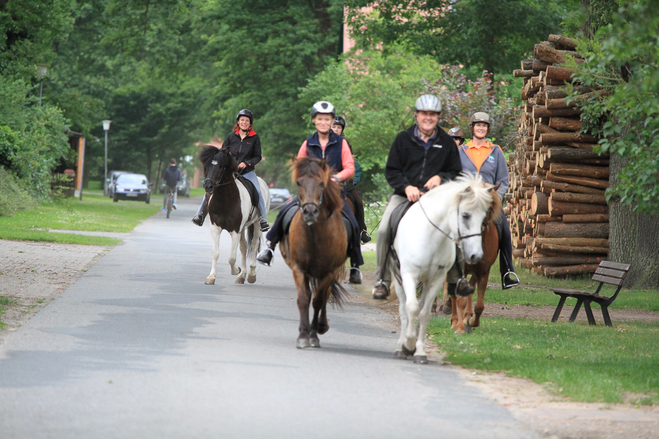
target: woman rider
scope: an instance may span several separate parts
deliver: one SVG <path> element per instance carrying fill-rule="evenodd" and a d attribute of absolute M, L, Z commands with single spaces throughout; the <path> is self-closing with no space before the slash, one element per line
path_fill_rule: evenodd
<path fill-rule="evenodd" d="M 356 186 L 361 179 L 362 170 L 357 159 L 353 155 L 355 170 L 354 178 L 350 179 L 346 182 L 346 189 L 347 195 L 350 195 L 354 204 L 355 209 L 354 213 L 361 230 L 361 241 L 364 243 L 370 242 L 371 238 L 368 234 L 367 228 L 365 224 L 364 211 L 364 205 L 360 193 L 356 190 Z M 339 136 L 342 136 L 346 125 L 346 122 L 344 118 L 340 116 L 336 116 L 331 127 L 332 131 Z M 352 147 L 348 142 L 348 144 L 352 153 Z"/>
<path fill-rule="evenodd" d="M 311 109 L 311 119 L 317 131 L 301 145 L 297 157 L 309 157 L 321 159 L 325 159 L 327 163 L 336 173 L 333 177 L 337 182 L 342 183 L 354 176 L 354 161 L 347 142 L 343 137 L 337 135 L 330 129 L 335 116 L 334 109 L 331 103 L 324 101 L 319 101 Z M 266 248 L 258 254 L 257 259 L 261 264 L 270 266 L 276 245 L 284 236 L 282 220 L 286 213 L 297 201 L 293 200 L 281 209 L 272 228 L 266 236 Z M 355 233 L 347 248 L 351 262 L 350 283 L 361 283 L 361 274 L 358 267 L 363 265 L 359 234 Z M 351 209 L 344 202 L 343 213 L 351 223 L 353 230 L 358 231 L 359 227 Z"/>
<path fill-rule="evenodd" d="M 227 149 L 236 157 L 238 164 L 238 173 L 253 183 L 258 193 L 259 198 L 260 222 L 261 231 L 265 232 L 270 228 L 266 218 L 265 203 L 260 187 L 258 179 L 254 171 L 254 166 L 261 161 L 261 144 L 259 136 L 254 131 L 252 127 L 253 121 L 253 113 L 247 109 L 243 109 L 237 114 L 234 132 L 229 134 L 226 138 L 221 148 Z M 201 227 L 208 212 L 207 207 L 207 196 L 205 196 L 197 213 L 191 221 Z"/>
<path fill-rule="evenodd" d="M 491 120 L 488 114 L 483 112 L 476 112 L 471 116 L 470 123 L 473 136 L 471 140 L 458 148 L 463 170 L 480 174 L 485 183 L 494 184 L 501 184 L 497 192 L 502 201 L 509 186 L 509 176 L 504 155 L 499 146 L 492 143 L 486 139 L 491 127 Z M 499 240 L 500 256 L 500 269 L 503 289 L 511 288 L 519 284 L 519 279 L 514 271 L 512 256 L 512 246 L 510 229 L 505 214 L 501 211 L 502 233 Z M 459 146 L 460 137 L 464 141 L 462 130 L 457 127 L 450 130 L 449 133 Z"/>

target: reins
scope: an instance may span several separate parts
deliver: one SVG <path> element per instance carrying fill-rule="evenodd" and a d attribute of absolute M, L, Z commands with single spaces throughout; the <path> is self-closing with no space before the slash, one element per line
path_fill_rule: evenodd
<path fill-rule="evenodd" d="M 443 234 L 451 240 L 456 246 L 459 245 L 460 241 L 466 239 L 477 236 L 482 236 L 482 227 L 481 232 L 472 234 L 470 235 L 462 236 L 460 232 L 460 206 L 458 203 L 457 215 L 458 237 L 457 239 L 452 238 L 449 234 L 444 231 L 431 220 L 427 214 L 420 199 L 419 199 L 418 203 L 424 215 L 428 221 L 432 226 Z"/>

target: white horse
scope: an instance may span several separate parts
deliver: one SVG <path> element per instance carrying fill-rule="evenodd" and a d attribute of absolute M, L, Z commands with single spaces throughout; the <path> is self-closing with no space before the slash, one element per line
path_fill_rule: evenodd
<path fill-rule="evenodd" d="M 204 284 L 211 285 L 215 283 L 217 262 L 219 255 L 219 246 L 221 233 L 224 229 L 231 235 L 232 243 L 228 262 L 231 267 L 231 275 L 238 275 L 235 283 L 244 284 L 246 278 L 249 283 L 254 283 L 256 279 L 256 256 L 259 250 L 261 239 L 261 231 L 259 223 L 260 216 L 258 207 L 253 206 L 248 189 L 237 177 L 237 163 L 235 157 L 226 150 L 218 149 L 211 145 L 202 150 L 200 159 L 204 165 L 207 177 L 203 187 L 211 194 L 208 203 L 208 211 L 211 223 L 210 227 L 213 240 L 212 266 L 211 271 L 206 279 Z M 266 183 L 262 179 L 258 178 L 260 189 L 265 201 L 266 213 L 269 209 L 270 201 L 269 190 Z M 241 252 L 241 267 L 236 266 L 237 249 L 239 244 Z M 248 255 L 250 264 L 249 274 L 247 274 L 247 261 Z"/>
<path fill-rule="evenodd" d="M 390 264 L 400 305 L 401 333 L 396 347 L 395 358 L 405 358 L 413 354 L 415 363 L 428 363 L 425 348 L 426 331 L 431 315 L 432 304 L 443 284 L 446 276 L 456 260 L 456 244 L 460 246 L 466 263 L 473 264 L 483 257 L 481 227 L 493 200 L 491 193 L 494 187 L 486 187 L 479 176 L 466 175 L 436 188 L 423 195 L 407 212 L 400 221 L 394 243 Z M 422 285 L 420 298 L 416 298 L 418 285 Z M 418 316 L 418 325 L 414 322 Z"/>

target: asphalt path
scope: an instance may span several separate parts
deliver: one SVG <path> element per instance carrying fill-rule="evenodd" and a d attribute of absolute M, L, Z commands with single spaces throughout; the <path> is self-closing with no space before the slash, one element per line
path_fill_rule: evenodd
<path fill-rule="evenodd" d="M 223 233 L 216 286 L 203 285 L 210 268 L 211 240 L 207 223 L 200 229 L 190 222 L 199 199 L 179 199 L 179 209 L 167 220 L 163 211 L 141 224 L 66 291 L 10 336 L 0 348 L 0 438 L 370 438 L 428 437 L 533 438 L 540 437 L 520 424 L 506 409 L 470 385 L 454 371 L 432 360 L 427 366 L 392 358 L 398 329 L 391 314 L 362 301 L 351 301 L 342 310 L 329 308 L 330 331 L 320 337 L 322 349 L 295 349 L 299 321 L 294 284 L 289 270 L 278 253 L 273 267 L 259 267 L 255 284 L 235 285 L 227 263 L 229 236 Z"/>

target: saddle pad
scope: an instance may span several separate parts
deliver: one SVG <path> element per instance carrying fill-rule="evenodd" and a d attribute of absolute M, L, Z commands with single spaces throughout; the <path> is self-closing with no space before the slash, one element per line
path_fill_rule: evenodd
<path fill-rule="evenodd" d="M 257 190 L 253 183 L 251 181 L 240 175 L 238 175 L 238 178 L 241 183 L 245 186 L 249 193 L 252 204 L 252 206 L 258 207 L 259 203 L 259 199 Z"/>
<path fill-rule="evenodd" d="M 285 236 L 286 235 L 287 235 L 289 231 L 291 223 L 293 219 L 293 218 L 298 211 L 300 207 L 296 204 L 292 204 L 283 214 L 282 223 Z"/>
<path fill-rule="evenodd" d="M 397 229 L 399 224 L 403 217 L 409 209 L 414 203 L 407 200 L 401 204 L 394 209 L 390 218 L 389 227 L 390 244 L 393 246 L 394 241 L 397 233 Z"/>

